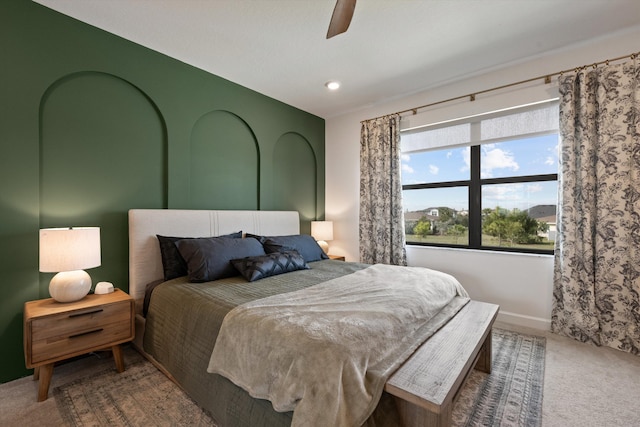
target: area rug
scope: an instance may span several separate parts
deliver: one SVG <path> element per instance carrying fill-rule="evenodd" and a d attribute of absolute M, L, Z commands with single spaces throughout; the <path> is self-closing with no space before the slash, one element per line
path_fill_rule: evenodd
<path fill-rule="evenodd" d="M 545 353 L 546 338 L 518 333 L 494 328 L 492 346 L 492 374 L 488 374 L 473 370 L 454 405 L 453 416 L 453 426 L 468 426 L 537 427 L 541 426 Z"/>
<path fill-rule="evenodd" d="M 92 426 L 186 426 L 207 427 L 216 425 L 208 415 L 201 409 L 176 385 L 150 363 L 144 359 L 128 366 L 124 372 L 119 375 L 113 368 L 71 382 L 55 388 L 53 393 L 60 413 L 66 425 L 87 427 Z"/>
<path fill-rule="evenodd" d="M 111 366 L 107 369 L 54 388 L 53 393 L 59 411 L 67 426 L 192 426 L 207 427 L 216 425 L 209 416 L 178 387 L 146 360 L 137 357 L 135 362 L 128 365 L 125 372 L 118 374 Z M 545 348 L 545 338 L 527 335 L 493 328 L 493 355 L 492 374 L 488 375 L 474 370 L 462 390 L 453 410 L 453 426 L 460 427 L 479 426 L 540 427 L 541 419 Z"/>

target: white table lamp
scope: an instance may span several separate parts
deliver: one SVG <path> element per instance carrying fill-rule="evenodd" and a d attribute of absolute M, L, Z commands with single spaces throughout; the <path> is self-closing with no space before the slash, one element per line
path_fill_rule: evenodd
<path fill-rule="evenodd" d="M 50 280 L 49 291 L 52 298 L 59 302 L 70 302 L 80 300 L 89 293 L 92 284 L 90 276 L 83 270 L 101 266 L 100 231 L 99 227 L 82 227 L 57 228 L 41 229 L 39 237 L 39 272 L 53 272 L 58 273 Z"/>
<path fill-rule="evenodd" d="M 327 241 L 333 240 L 333 221 L 311 221 L 311 234 L 316 240 L 325 253 L 328 253 L 328 246 Z"/>

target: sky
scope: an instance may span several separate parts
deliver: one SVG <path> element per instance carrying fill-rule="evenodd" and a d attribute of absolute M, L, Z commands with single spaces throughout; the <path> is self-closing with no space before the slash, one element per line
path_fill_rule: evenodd
<path fill-rule="evenodd" d="M 558 135 L 545 135 L 531 138 L 526 138 L 505 142 L 485 144 L 481 145 L 481 178 L 495 178 L 541 174 L 558 173 Z M 468 180 L 470 173 L 469 163 L 470 155 L 470 147 L 458 147 L 402 155 L 402 184 L 412 184 L 464 180 Z M 483 186 L 483 194 L 482 205 L 483 209 L 499 206 L 503 208 L 524 210 L 539 204 L 557 204 L 557 182 L 533 182 L 527 183 Z M 407 190 L 403 192 L 403 205 L 406 211 L 413 211 L 433 207 L 445 206 L 458 210 L 468 209 L 468 197 L 466 188 L 456 188 L 416 190 Z"/>

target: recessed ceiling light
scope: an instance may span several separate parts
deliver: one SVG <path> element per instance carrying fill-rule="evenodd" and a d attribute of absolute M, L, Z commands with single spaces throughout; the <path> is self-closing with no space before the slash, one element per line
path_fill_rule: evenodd
<path fill-rule="evenodd" d="M 328 89 L 333 91 L 337 90 L 340 86 L 340 83 L 336 81 L 329 81 L 325 83 L 325 85 Z"/>

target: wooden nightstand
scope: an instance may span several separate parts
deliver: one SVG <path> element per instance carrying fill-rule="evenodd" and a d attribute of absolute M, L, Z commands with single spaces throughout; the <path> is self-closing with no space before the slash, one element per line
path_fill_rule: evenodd
<path fill-rule="evenodd" d="M 328 254 L 330 260 L 336 260 L 345 261 L 345 256 L 333 255 Z"/>
<path fill-rule="evenodd" d="M 34 380 L 39 380 L 38 401 L 46 400 L 55 362 L 94 351 L 111 348 L 118 373 L 125 370 L 121 349 L 119 345 L 132 340 L 135 334 L 134 323 L 134 300 L 126 292 L 116 289 L 113 293 L 98 295 L 92 294 L 78 301 L 69 303 L 59 303 L 51 298 L 26 302 L 24 308 L 24 345 L 26 368 L 34 368 Z"/>

